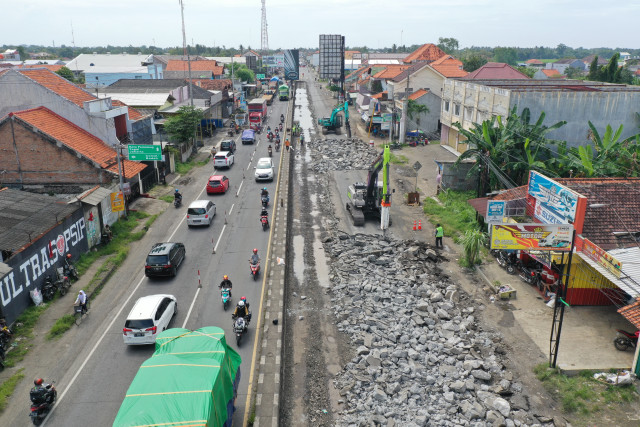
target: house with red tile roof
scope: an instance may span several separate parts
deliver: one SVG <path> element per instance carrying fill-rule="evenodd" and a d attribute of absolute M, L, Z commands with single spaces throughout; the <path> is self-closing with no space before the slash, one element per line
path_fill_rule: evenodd
<path fill-rule="evenodd" d="M 11 156 L 0 156 L 0 169 L 4 170 L 3 183 L 23 187 L 36 186 L 55 187 L 57 192 L 77 193 L 86 189 L 78 190 L 84 186 L 109 185 L 117 181 L 119 175 L 116 154 L 116 150 L 99 138 L 45 107 L 38 107 L 33 109 L 11 112 L 0 119 L 0 152 L 10 151 L 16 154 Z M 139 184 L 139 175 L 147 166 L 142 163 L 123 159 L 124 179 Z M 60 190 L 65 187 L 68 191 Z"/>
<path fill-rule="evenodd" d="M 114 105 L 111 99 L 99 99 L 93 94 L 75 85 L 52 71 L 43 68 L 0 70 L 0 117 L 12 112 L 44 106 L 100 139 L 111 146 L 116 146 L 122 141 L 134 141 L 138 143 L 152 143 L 153 125 L 151 118 L 142 116 L 125 105 Z"/>
<path fill-rule="evenodd" d="M 422 61 L 430 62 L 434 61 L 447 54 L 434 44 L 429 43 L 421 46 L 413 52 L 406 56 L 403 61 L 409 64 L 417 62 L 424 62 Z"/>
<path fill-rule="evenodd" d="M 38 68 L 42 68 L 47 69 L 53 72 L 56 72 L 60 70 L 65 65 L 56 64 L 58 65 L 42 64 L 35 64 L 33 65 L 23 65 L 18 68 L 27 68 L 31 69 Z"/>
<path fill-rule="evenodd" d="M 208 79 L 221 78 L 224 73 L 224 66 L 217 63 L 217 61 L 207 60 L 190 61 L 191 76 L 189 73 L 189 62 L 181 60 L 169 60 L 164 71 L 164 78 L 168 79 L 181 78 L 193 78 Z"/>
<path fill-rule="evenodd" d="M 439 130 L 439 125 L 441 98 L 436 94 L 429 90 L 424 88 L 420 88 L 411 93 L 408 97 L 411 103 L 424 106 L 428 109 L 422 113 L 414 112 L 410 109 L 406 117 L 406 131 L 410 132 L 416 130 L 421 130 L 428 134 L 434 133 Z M 401 112 L 403 104 L 401 100 L 396 100 L 396 106 Z"/>
<path fill-rule="evenodd" d="M 531 79 L 527 75 L 519 71 L 513 67 L 505 63 L 489 62 L 469 74 L 463 79 L 468 80 L 478 79 L 489 80 L 495 79 L 506 80 L 514 79 L 527 80 Z"/>
<path fill-rule="evenodd" d="M 536 71 L 533 78 L 536 80 L 557 79 L 566 79 L 567 76 L 560 73 L 560 71 L 556 69 L 543 69 Z"/>
<path fill-rule="evenodd" d="M 546 64 L 538 59 L 530 59 L 526 61 L 525 60 L 525 65 L 529 67 L 540 68 L 544 68 Z"/>

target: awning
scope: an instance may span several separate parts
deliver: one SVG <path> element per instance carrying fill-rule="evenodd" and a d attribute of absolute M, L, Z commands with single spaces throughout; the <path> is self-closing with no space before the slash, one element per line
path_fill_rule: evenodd
<path fill-rule="evenodd" d="M 640 329 L 640 299 L 637 299 L 635 302 L 619 309 L 618 312 L 637 328 Z"/>
<path fill-rule="evenodd" d="M 633 298 L 637 298 L 640 294 L 640 287 L 637 286 L 624 279 L 624 277 L 619 278 L 600 265 L 594 261 L 589 257 L 581 252 L 575 252 L 579 257 L 606 278 L 612 283 L 625 292 Z M 622 275 L 625 276 L 624 269 L 624 263 L 622 269 Z"/>

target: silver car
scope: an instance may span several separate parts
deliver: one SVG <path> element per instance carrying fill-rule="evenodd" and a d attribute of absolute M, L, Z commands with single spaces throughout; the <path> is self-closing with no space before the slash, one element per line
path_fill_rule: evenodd
<path fill-rule="evenodd" d="M 255 168 L 255 181 L 265 181 L 263 180 L 273 181 L 274 177 L 274 168 L 272 158 L 267 157 L 265 158 L 261 158 L 259 159 Z"/>

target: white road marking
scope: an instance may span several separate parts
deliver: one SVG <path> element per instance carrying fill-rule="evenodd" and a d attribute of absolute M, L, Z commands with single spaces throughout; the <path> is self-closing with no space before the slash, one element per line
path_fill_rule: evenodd
<path fill-rule="evenodd" d="M 229 211 L 229 215 L 231 214 L 235 205 L 236 204 L 232 204 L 232 205 Z"/>
<path fill-rule="evenodd" d="M 240 185 L 237 192 L 236 191 L 236 196 L 237 198 L 244 182 L 244 180 L 243 180 Z"/>
<path fill-rule="evenodd" d="M 214 248 L 214 252 L 216 252 L 221 239 L 224 232 L 226 228 L 226 224 L 225 224 L 222 229 L 218 239 Z"/>
<path fill-rule="evenodd" d="M 185 329 L 191 313 L 195 304 L 195 302 L 199 293 L 201 288 L 199 287 L 198 287 L 195 294 L 189 309 L 186 317 L 182 326 L 183 329 Z"/>

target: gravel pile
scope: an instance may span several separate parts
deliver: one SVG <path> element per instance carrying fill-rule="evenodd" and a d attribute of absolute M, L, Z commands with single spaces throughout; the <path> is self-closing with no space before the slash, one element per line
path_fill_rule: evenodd
<path fill-rule="evenodd" d="M 315 172 L 320 173 L 336 170 L 357 170 L 362 169 L 367 170 L 380 153 L 363 141 L 357 138 L 340 140 L 338 139 L 313 139 L 309 144 L 311 148 L 315 150 L 312 168 Z"/>
<path fill-rule="evenodd" d="M 460 291 L 438 267 L 439 255 L 424 243 L 413 241 L 396 241 L 380 236 L 357 235 L 351 236 L 335 233 L 322 236 L 325 250 L 332 259 L 330 266 L 331 287 L 329 291 L 339 330 L 349 335 L 353 343 L 353 358 L 334 379 L 334 384 L 340 395 L 343 410 L 336 414 L 336 426 L 520 426 L 553 425 L 551 419 L 530 414 L 527 396 L 523 395 L 522 385 L 505 368 L 502 362 L 505 352 L 499 335 L 482 329 L 476 321 L 477 310 L 469 297 Z"/>

